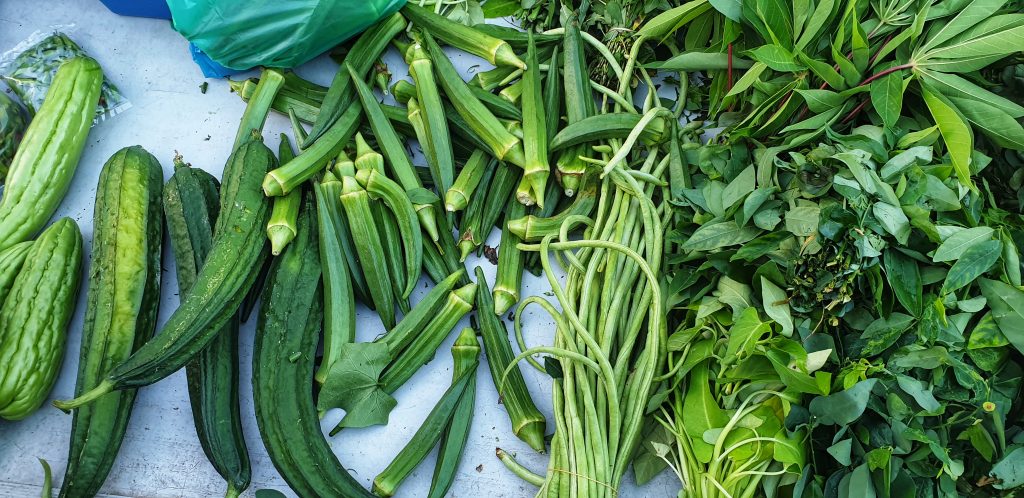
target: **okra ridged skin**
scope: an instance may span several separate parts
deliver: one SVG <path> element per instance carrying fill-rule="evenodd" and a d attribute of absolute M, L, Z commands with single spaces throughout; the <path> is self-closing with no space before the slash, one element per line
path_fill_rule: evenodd
<path fill-rule="evenodd" d="M 26 241 L 14 245 L 5 250 L 0 251 L 0 308 L 5 300 L 22 266 L 33 243 L 32 241 Z"/>
<path fill-rule="evenodd" d="M 357 498 L 373 498 L 371 494 L 359 485 L 338 460 L 322 434 L 312 392 L 314 364 L 323 315 L 320 279 L 321 270 L 313 203 L 307 196 L 299 221 L 299 235 L 273 263 L 267 286 L 264 292 L 255 339 L 253 369 L 253 393 L 256 417 L 261 437 L 276 468 L 291 488 L 302 498 L 336 497 Z"/>
<path fill-rule="evenodd" d="M 61 64 L 48 90 L 44 101 L 28 127 L 8 171 L 3 195 L 0 199 L 0 251 L 35 235 L 51 217 L 69 188 L 93 121 L 103 79 L 103 74 L 98 63 L 88 57 L 75 57 Z"/>
<path fill-rule="evenodd" d="M 159 306 L 162 245 L 163 239 L 163 213 L 161 202 L 163 183 L 162 169 L 157 159 L 138 145 L 119 150 L 107 162 L 100 173 L 94 212 L 94 230 L 85 315 L 75 391 L 76 396 L 94 387 L 114 365 L 123 360 L 151 337 L 155 329 Z M 91 497 L 97 493 L 108 475 L 122 442 L 136 397 L 136 390 L 130 389 L 109 394 L 74 412 L 68 461 L 60 492 L 60 497 Z"/>
<path fill-rule="evenodd" d="M 474 329 L 466 327 L 460 334 L 452 348 L 454 364 L 453 383 L 467 371 L 472 370 L 472 376 L 453 413 L 451 418 L 442 435 L 428 498 L 443 498 L 447 493 L 456 475 L 469 434 L 472 423 L 476 399 L 476 373 L 479 363 L 480 346 Z"/>
<path fill-rule="evenodd" d="M 249 486 L 251 471 L 241 423 L 238 399 L 238 350 L 239 318 L 236 314 L 217 334 L 215 338 L 185 367 L 190 402 L 197 435 L 206 457 L 228 484 L 227 496 L 235 496 Z M 176 262 L 179 296 L 185 296 L 189 292 L 208 255 L 213 242 L 213 228 L 219 213 L 219 198 L 217 180 L 203 170 L 188 167 L 179 162 L 164 191 L 164 208 L 171 246 Z"/>
<path fill-rule="evenodd" d="M 493 313 L 495 303 L 481 267 L 477 267 L 475 273 L 479 287 L 476 296 L 477 313 L 486 356 L 493 381 L 512 424 L 513 433 L 536 451 L 543 452 L 545 448 L 546 419 L 536 407 L 527 387 L 524 378 L 518 365 L 505 372 L 515 359 L 507 330 L 500 317 Z"/>
<path fill-rule="evenodd" d="M 236 313 L 247 292 L 253 284 L 268 253 L 265 227 L 270 215 L 270 201 L 262 194 L 260 184 L 266 173 L 276 165 L 276 157 L 260 140 L 253 139 L 243 145 L 230 156 L 225 167 L 221 190 L 220 211 L 214 231 L 213 245 L 193 287 L 159 333 L 126 360 L 115 367 L 97 387 L 69 402 L 54 402 L 55 406 L 64 410 L 73 409 L 112 390 L 147 385 L 158 381 L 183 367 L 208 345 L 215 335 Z"/>
<path fill-rule="evenodd" d="M 74 311 L 81 278 L 82 256 L 82 235 L 76 223 L 69 218 L 62 218 L 43 231 L 33 244 L 7 297 L 0 307 L 0 419 L 20 420 L 32 413 L 44 402 L 56 379 L 65 348 L 66 328 Z"/>

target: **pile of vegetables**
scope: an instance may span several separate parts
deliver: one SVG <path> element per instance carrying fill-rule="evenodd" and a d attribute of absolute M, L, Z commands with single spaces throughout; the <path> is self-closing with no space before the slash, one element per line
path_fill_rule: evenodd
<path fill-rule="evenodd" d="M 159 162 L 139 147 L 123 148 L 107 162 L 99 179 L 86 321 L 75 398 L 53 404 L 75 415 L 63 496 L 95 495 L 116 456 L 137 390 L 186 367 L 197 435 L 232 497 L 249 487 L 250 471 L 238 404 L 238 327 L 258 309 L 252 386 L 260 435 L 277 470 L 299 496 L 389 496 L 438 447 L 429 496 L 444 497 L 454 481 L 474 416 L 475 395 L 481 351 L 514 435 L 549 458 L 546 469 L 529 469 L 499 447 L 496 458 L 543 496 L 613 497 L 629 474 L 641 484 L 666 471 L 679 477 L 679 497 L 1011 496 L 1024 480 L 1024 429 L 1020 420 L 1024 311 L 1020 249 L 1024 241 L 1024 84 L 1024 5 L 1014 0 L 722 0 L 582 2 L 492 0 L 409 4 L 334 53 L 340 68 L 327 88 L 279 68 L 230 86 L 247 104 L 221 181 L 177 158 L 170 182 L 161 186 Z M 21 419 L 39 406 L 52 384 L 79 277 L 81 238 L 70 219 L 55 222 L 33 242 L 68 187 L 99 93 L 102 76 L 90 59 L 65 62 L 14 155 L 0 207 L 0 366 L 0 417 Z M 475 318 L 454 340 L 451 384 L 404 448 L 367 491 L 349 472 L 320 431 L 319 417 L 337 407 L 346 413 L 329 437 L 388 422 L 397 391 L 433 358 L 464 316 Z M 154 337 L 164 222 L 177 264 L 181 303 Z M 553 433 L 526 385 L 523 368 L 535 368 L 552 378 Z M 355 301 L 374 309 L 387 333 L 367 342 L 356 340 Z M 293 127 L 275 155 L 261 140 L 269 112 L 285 114 Z M 443 50 L 460 49 L 494 65 L 465 82 Z M 22 116 L 0 103 L 0 167 Z M 551 315 L 554 341 L 544 344 L 522 316 L 532 306 Z M 403 56 L 411 78 L 390 84 L 380 56 L 391 48 Z M 489 255 L 498 267 L 494 285 L 464 263 L 472 253 Z M 549 296 L 523 294 L 523 271 L 546 277 Z M 517 17 L 524 31 L 482 23 L 484 15 Z M 424 275 L 434 286 L 413 306 L 409 298 Z M 494 228 L 502 230 L 496 256 L 483 243 Z M 407 147 L 418 142 L 425 165 L 415 165 Z M 373 88 L 392 94 L 398 106 L 381 103 Z"/>

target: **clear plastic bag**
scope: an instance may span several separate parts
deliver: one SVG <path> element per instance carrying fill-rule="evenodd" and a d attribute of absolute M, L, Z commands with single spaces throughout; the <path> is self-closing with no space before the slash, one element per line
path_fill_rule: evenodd
<path fill-rule="evenodd" d="M 367 28 L 378 20 L 395 12 L 404 5 L 405 0 L 250 0 L 240 3 L 236 0 L 168 0 L 173 19 L 174 28 L 212 60 L 229 69 L 242 70 L 260 66 L 291 68 L 308 61 Z"/>
<path fill-rule="evenodd" d="M 5 177 L 24 132 L 27 127 L 28 119 L 22 107 L 5 93 L 0 90 L 0 187 L 4 184 Z"/>
<path fill-rule="evenodd" d="M 35 33 L 12 49 L 0 56 L 0 76 L 18 97 L 32 116 L 42 103 L 58 66 L 65 60 L 78 56 L 89 56 L 86 52 L 62 31 L 52 31 Z M 111 117 L 131 107 L 130 103 L 109 79 L 105 77 L 94 123 Z"/>

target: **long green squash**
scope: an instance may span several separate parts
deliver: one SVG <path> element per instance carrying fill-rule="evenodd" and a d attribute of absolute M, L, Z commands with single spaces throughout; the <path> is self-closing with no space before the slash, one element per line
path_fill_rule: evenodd
<path fill-rule="evenodd" d="M 270 215 L 270 201 L 262 194 L 260 185 L 264 175 L 277 164 L 275 156 L 260 140 L 251 140 L 232 153 L 225 167 L 221 191 L 220 213 L 215 228 L 211 250 L 190 291 L 156 337 L 114 368 L 95 388 L 70 401 L 54 401 L 55 406 L 63 410 L 74 409 L 113 390 L 147 385 L 160 380 L 183 367 L 208 345 L 218 332 L 236 313 L 267 255 L 265 227 Z"/>
<path fill-rule="evenodd" d="M 314 206 L 311 196 L 307 195 L 299 220 L 298 236 L 273 262 L 258 321 L 253 358 L 253 391 L 256 417 L 261 436 L 274 465 L 291 488 L 302 498 L 328 497 L 369 498 L 373 496 L 358 484 L 338 460 L 321 431 L 312 392 L 315 357 L 323 315 L 320 278 L 321 274 Z"/>
<path fill-rule="evenodd" d="M 94 230 L 85 322 L 83 328 L 75 394 L 80 394 L 94 387 L 112 366 L 126 358 L 154 333 L 159 306 L 163 223 L 160 202 L 163 180 L 161 166 L 156 158 L 138 145 L 119 150 L 105 164 L 100 174 L 94 211 Z M 137 391 L 132 389 L 109 394 L 74 412 L 68 462 L 60 493 L 60 497 L 92 497 L 99 491 L 111 468 L 125 433 Z"/>
<path fill-rule="evenodd" d="M 58 69 L 42 105 L 27 129 L 7 174 L 5 189 L 0 204 L 0 251 L 28 239 L 36 234 L 50 218 L 67 192 L 85 144 L 99 98 L 103 75 L 98 63 L 90 58 L 76 57 L 64 62 Z"/>
<path fill-rule="evenodd" d="M 43 231 L 30 249 L 22 268 L 0 310 L 0 418 L 18 420 L 28 416 L 40 406 L 53 386 L 63 357 L 67 325 L 74 311 L 81 277 L 82 237 L 77 225 L 69 218 L 62 218 Z"/>
<path fill-rule="evenodd" d="M 239 318 L 236 314 L 216 335 L 209 345 L 196 356 L 186 367 L 189 395 L 196 432 L 207 458 L 228 484 L 226 497 L 237 496 L 248 487 L 251 476 L 250 464 L 241 424 L 238 397 L 238 348 Z M 180 295 L 184 296 L 190 291 L 213 246 L 213 228 L 219 213 L 217 182 L 213 176 L 202 170 L 190 167 L 176 158 L 175 172 L 167 183 L 164 193 L 164 209 L 172 249 L 175 257 Z"/>
<path fill-rule="evenodd" d="M 5 300 L 25 260 L 29 250 L 33 243 L 31 240 L 14 245 L 7 249 L 0 252 L 0 307 Z"/>

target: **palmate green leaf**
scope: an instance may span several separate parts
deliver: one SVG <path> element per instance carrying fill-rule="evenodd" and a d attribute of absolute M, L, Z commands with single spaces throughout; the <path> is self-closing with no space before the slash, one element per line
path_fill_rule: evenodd
<path fill-rule="evenodd" d="M 979 282 L 982 293 L 987 299 L 991 311 L 992 317 L 1007 340 L 1020 352 L 1024 352 L 1024 291 L 1000 281 L 981 278 Z"/>
<path fill-rule="evenodd" d="M 985 273 L 1000 259 L 1002 251 L 1002 242 L 998 240 L 990 240 L 974 245 L 965 251 L 948 272 L 942 287 L 943 294 L 955 291 L 972 282 Z"/>
<path fill-rule="evenodd" d="M 944 240 L 942 244 L 938 247 L 933 255 L 932 260 L 935 262 L 953 261 L 960 258 L 966 250 L 973 246 L 992 239 L 995 230 L 986 226 L 980 226 L 957 231 Z"/>
<path fill-rule="evenodd" d="M 954 168 L 961 183 L 971 189 L 977 191 L 971 174 L 970 165 L 971 155 L 973 151 L 973 138 L 970 128 L 956 111 L 940 97 L 936 95 L 926 86 L 922 86 L 922 96 L 931 114 L 937 125 L 948 150 Z"/>
<path fill-rule="evenodd" d="M 643 65 L 645 68 L 669 71 L 679 71 L 686 72 L 724 70 L 729 68 L 729 57 L 727 53 L 713 52 L 685 52 L 665 61 L 655 62 Z M 732 57 L 732 69 L 748 69 L 753 66 L 754 62 L 744 58 Z"/>
<path fill-rule="evenodd" d="M 787 337 L 792 336 L 794 329 L 794 325 L 790 307 L 788 303 L 788 297 L 784 290 L 775 284 L 767 278 L 762 276 L 761 279 L 761 287 L 763 307 L 766 313 L 782 327 L 782 334 Z"/>
<path fill-rule="evenodd" d="M 949 99 L 960 111 L 972 125 L 979 129 L 997 145 L 1016 150 L 1024 150 L 1024 129 L 1018 121 L 998 108 L 979 101 L 950 97 Z"/>
<path fill-rule="evenodd" d="M 808 407 L 817 424 L 824 425 L 847 425 L 858 419 L 863 413 L 866 408 L 871 395 L 871 391 L 879 379 L 871 378 L 859 382 L 846 390 L 826 396 L 814 398 L 810 403 Z"/>
<path fill-rule="evenodd" d="M 904 88 L 903 78 L 900 72 L 894 72 L 871 83 L 870 86 L 870 93 L 872 105 L 887 127 L 894 127 L 901 114 L 902 108 Z"/>
<path fill-rule="evenodd" d="M 916 317 L 921 315 L 923 304 L 922 300 L 923 286 L 917 261 L 901 252 L 891 248 L 884 251 L 883 262 L 886 277 L 897 299 L 906 310 Z"/>
<path fill-rule="evenodd" d="M 984 103 L 990 106 L 995 107 L 1015 118 L 1024 117 L 1024 108 L 1018 104 L 977 85 L 960 76 L 937 71 L 923 70 L 917 73 L 935 90 L 950 98 L 968 99 Z M 963 109 L 963 105 L 958 104 L 959 108 Z"/>
<path fill-rule="evenodd" d="M 742 227 L 738 226 L 734 220 L 704 225 L 697 229 L 689 239 L 682 244 L 682 249 L 688 251 L 710 251 L 744 243 L 754 238 L 760 233 L 758 229 L 746 226 Z"/>
<path fill-rule="evenodd" d="M 959 11 L 954 18 L 944 23 L 921 47 L 921 51 L 925 52 L 940 45 L 988 18 L 997 12 L 1008 0 L 973 0 Z"/>
<path fill-rule="evenodd" d="M 379 380 L 382 372 L 390 361 L 390 354 L 386 344 L 378 342 L 344 344 L 338 361 L 331 367 L 318 400 L 318 409 L 323 410 L 336 407 L 344 409 L 346 413 L 339 426 L 357 428 L 387 423 L 390 412 L 398 402 L 380 388 Z"/>

